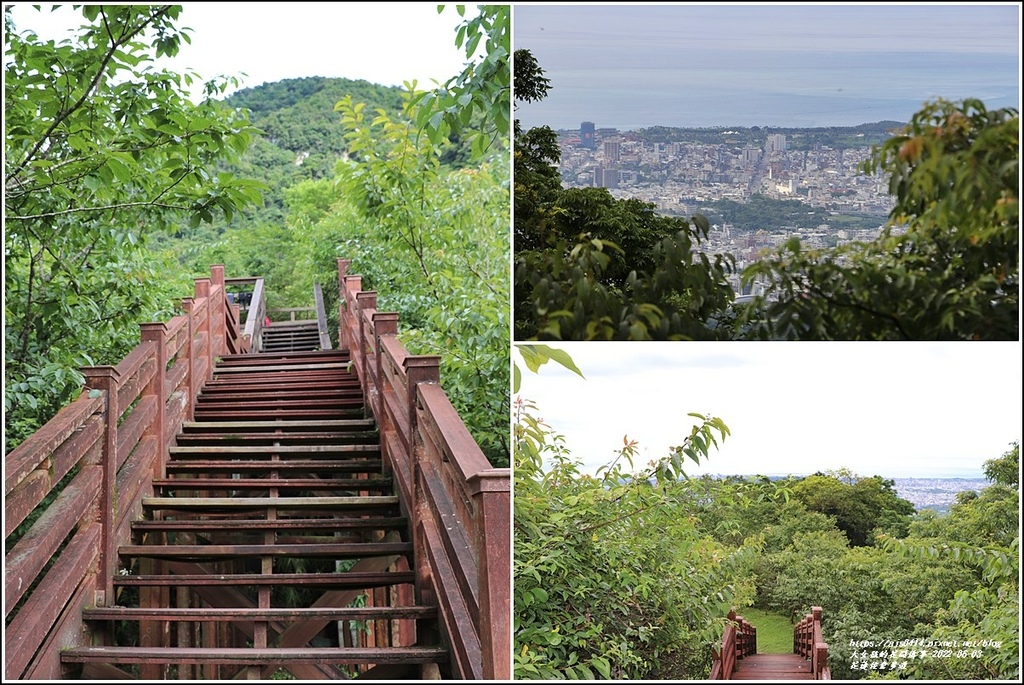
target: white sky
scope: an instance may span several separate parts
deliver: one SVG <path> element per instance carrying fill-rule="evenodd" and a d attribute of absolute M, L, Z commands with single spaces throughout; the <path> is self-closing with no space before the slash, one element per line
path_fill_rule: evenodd
<path fill-rule="evenodd" d="M 862 476 L 907 477 L 980 477 L 983 461 L 1002 455 L 1021 435 L 1021 348 L 1019 343 L 773 343 L 592 342 L 551 344 L 570 353 L 586 380 L 551 361 L 530 374 L 516 351 L 512 356 L 524 374 L 519 396 L 536 402 L 538 415 L 565 439 L 573 457 L 582 458 L 589 472 L 612 460 L 626 437 L 639 441 L 638 467 L 667 453 L 668 446 L 680 444 L 696 421 L 687 415 L 688 411 L 721 417 L 732 432 L 703 468 L 687 468 L 687 474 L 798 475 L 845 467 Z"/>
<path fill-rule="evenodd" d="M 179 71 L 191 68 L 206 80 L 218 75 L 239 76 L 245 88 L 288 78 L 318 76 L 360 79 L 386 86 L 402 86 L 404 81 L 417 80 L 419 89 L 433 88 L 432 78 L 442 83 L 463 70 L 466 55 L 455 46 L 456 29 L 463 19 L 452 5 L 439 14 L 436 3 L 186 3 L 176 25 L 191 28 L 191 44 L 184 43 L 175 60 L 158 64 Z M 67 30 L 85 22 L 68 4 L 55 12 L 36 12 L 29 3 L 17 3 L 12 15 L 19 30 L 32 29 L 44 39 L 68 38 Z M 473 16 L 475 5 L 466 9 L 467 16 Z"/>

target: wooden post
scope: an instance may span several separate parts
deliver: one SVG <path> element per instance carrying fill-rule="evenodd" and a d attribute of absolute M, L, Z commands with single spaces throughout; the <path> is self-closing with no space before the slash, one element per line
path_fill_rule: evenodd
<path fill-rule="evenodd" d="M 212 322 L 213 336 L 216 342 L 211 342 L 211 348 L 213 352 L 213 357 L 222 357 L 227 353 L 226 344 L 226 311 L 225 306 L 226 298 L 224 290 L 225 282 L 224 265 L 211 265 L 211 281 L 212 285 L 211 296 L 211 302 L 212 308 L 210 313 Z"/>
<path fill-rule="evenodd" d="M 194 312 L 194 298 L 183 298 L 181 306 L 187 316 L 185 349 L 179 352 L 179 359 L 187 359 L 187 385 L 188 389 L 187 408 L 183 420 L 190 421 L 194 418 L 194 406 L 199 384 L 195 375 L 196 361 L 194 338 L 196 328 Z"/>
<path fill-rule="evenodd" d="M 358 290 L 356 294 L 356 310 L 353 314 L 356 318 L 356 343 L 362 359 L 362 366 L 359 370 L 360 377 L 369 385 L 369 378 L 366 374 L 370 371 L 366 357 L 366 350 L 368 345 L 376 355 L 377 347 L 377 340 L 368 340 L 368 333 L 365 329 L 364 311 L 376 308 L 376 292 Z"/>
<path fill-rule="evenodd" d="M 382 386 L 385 381 L 383 370 L 383 347 L 381 343 L 382 336 L 392 336 L 397 335 L 399 314 L 391 312 L 376 312 L 372 316 L 375 340 L 373 342 L 374 356 L 375 354 L 374 366 L 377 382 L 373 384 L 372 388 L 367 394 L 367 400 L 372 407 L 373 415 L 379 422 L 383 420 L 384 415 L 383 401 L 384 391 Z M 369 379 L 364 376 L 369 387 Z"/>
<path fill-rule="evenodd" d="M 407 377 L 406 397 L 409 422 L 409 430 L 408 443 L 411 449 L 415 442 L 417 430 L 417 407 L 418 399 L 416 387 L 421 383 L 439 383 L 439 371 L 440 357 L 433 355 L 411 355 L 406 357 L 403 364 Z M 416 450 L 414 454 L 418 456 L 420 451 Z"/>
<path fill-rule="evenodd" d="M 154 477 L 163 478 L 168 455 L 166 437 L 166 412 L 167 394 L 165 385 L 167 361 L 166 351 L 167 327 L 166 323 L 145 323 L 140 325 L 141 331 L 141 340 L 155 343 L 156 349 L 154 354 L 156 366 L 153 378 L 142 394 L 155 396 L 156 404 L 156 413 L 152 424 L 148 432 L 157 438 L 157 458 L 154 464 Z"/>
<path fill-rule="evenodd" d="M 206 298 L 205 314 L 202 321 L 198 322 L 200 330 L 203 330 L 206 334 L 206 348 L 207 368 L 205 377 L 197 380 L 199 387 L 212 378 L 214 361 L 215 357 L 214 348 L 212 318 L 212 305 L 210 295 L 211 280 L 207 278 L 195 279 L 195 293 L 197 299 Z"/>
<path fill-rule="evenodd" d="M 120 374 L 114 365 L 82 368 L 86 388 L 104 392 L 104 428 L 102 454 L 102 483 L 99 498 L 99 511 L 101 530 L 99 573 L 103 576 L 97 585 L 103 589 L 97 591 L 95 606 L 108 606 L 114 602 L 113 577 L 117 569 L 117 557 L 115 535 L 117 498 L 116 481 L 118 467 L 117 428 L 120 412 L 118 397 Z"/>
<path fill-rule="evenodd" d="M 476 538 L 477 580 L 479 591 L 480 634 L 483 657 L 483 678 L 487 680 L 506 680 L 512 678 L 509 645 L 512 639 L 509 624 L 511 588 L 511 572 L 510 563 L 511 537 L 508 523 L 511 506 L 510 480 L 507 469 L 496 469 L 470 477 L 469 485 L 475 508 L 483 520 Z"/>

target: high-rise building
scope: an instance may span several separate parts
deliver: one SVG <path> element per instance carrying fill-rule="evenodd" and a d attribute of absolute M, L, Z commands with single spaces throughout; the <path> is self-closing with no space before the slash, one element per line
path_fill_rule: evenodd
<path fill-rule="evenodd" d="M 618 169 L 606 168 L 604 170 L 602 187 L 610 189 L 617 189 L 619 186 L 619 179 L 620 175 Z"/>
<path fill-rule="evenodd" d="M 583 148 L 592 150 L 596 148 L 595 125 L 593 122 L 585 122 L 587 121 L 581 123 L 580 130 L 580 147 Z"/>
<path fill-rule="evenodd" d="M 620 151 L 621 147 L 619 139 L 605 140 L 603 145 L 604 155 L 604 160 L 606 165 L 617 163 L 620 158 Z"/>
<path fill-rule="evenodd" d="M 769 152 L 777 151 L 781 152 L 787 150 L 786 137 L 784 134 L 772 134 L 767 137 L 766 144 L 766 150 Z"/>

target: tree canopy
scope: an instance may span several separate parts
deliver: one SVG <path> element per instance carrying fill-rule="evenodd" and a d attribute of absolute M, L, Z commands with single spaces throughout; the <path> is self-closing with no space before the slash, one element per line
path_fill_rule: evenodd
<path fill-rule="evenodd" d="M 215 170 L 218 162 L 235 158 L 250 144 L 254 130 L 244 112 L 230 109 L 212 98 L 227 87 L 225 80 L 207 82 L 205 99 L 195 105 L 184 92 L 199 76 L 155 69 L 152 58 L 175 54 L 189 33 L 177 27 L 180 6 L 79 6 L 84 22 L 74 40 L 44 41 L 30 31 L 19 32 L 7 12 L 5 19 L 5 403 L 7 448 L 51 416 L 81 383 L 78 366 L 115 362 L 137 342 L 136 323 L 166 315 L 176 280 L 156 278 L 158 260 L 144 249 L 150 235 L 179 221 L 208 222 L 218 215 L 229 217 L 259 199 L 260 184 Z"/>
<path fill-rule="evenodd" d="M 734 295 L 726 280 L 735 266 L 730 256 L 704 254 L 699 249 L 711 226 L 703 215 L 687 219 L 658 216 L 651 204 L 633 200 L 614 200 L 605 188 L 562 189 L 556 167 L 560 157 L 556 134 L 546 126 L 523 132 L 516 121 L 514 149 L 515 197 L 514 227 L 515 271 L 515 339 L 713 339 L 726 337 L 727 327 L 716 320 L 726 318 Z M 515 59 L 525 67 L 516 71 L 516 99 L 524 101 L 542 99 L 550 85 L 529 50 L 516 50 Z"/>

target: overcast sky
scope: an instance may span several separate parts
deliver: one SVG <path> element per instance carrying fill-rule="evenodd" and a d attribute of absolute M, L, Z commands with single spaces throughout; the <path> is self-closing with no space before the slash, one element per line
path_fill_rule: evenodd
<path fill-rule="evenodd" d="M 417 79 L 422 90 L 433 86 L 431 78 L 443 82 L 463 70 L 465 54 L 455 47 L 456 28 L 462 19 L 451 6 L 439 14 L 434 3 L 185 3 L 177 26 L 191 28 L 192 45 L 184 43 L 173 63 L 159 63 L 175 70 L 192 69 L 206 79 L 219 75 L 240 76 L 245 88 L 288 78 L 318 76 L 360 79 L 387 86 L 402 86 L 404 81 Z M 80 13 L 67 4 L 55 13 L 34 11 L 29 3 L 19 3 L 12 14 L 18 30 L 33 29 L 43 38 L 67 38 L 67 30 L 85 22 Z"/>
<path fill-rule="evenodd" d="M 517 352 L 513 356 L 524 374 L 519 396 L 536 402 L 539 416 L 566 438 L 571 453 L 585 462 L 588 472 L 612 460 L 626 436 L 639 442 L 641 466 L 681 442 L 695 422 L 687 413 L 697 412 L 721 417 L 733 433 L 703 468 L 692 468 L 692 473 L 799 475 L 846 467 L 861 475 L 940 477 L 979 476 L 984 460 L 1001 456 L 1021 434 L 1021 349 L 1019 344 L 879 343 L 601 343 L 552 344 L 569 352 L 585 376 L 585 380 L 550 361 L 536 375 L 527 371 Z"/>
<path fill-rule="evenodd" d="M 578 5 L 518 4 L 514 12 L 514 45 L 532 51 L 552 88 L 541 102 L 519 104 L 517 115 L 523 125 L 572 129 L 585 120 L 607 127 L 761 125 L 801 127 L 851 125 L 882 120 L 907 121 L 927 99 L 981 98 L 989 108 L 1019 106 L 1020 3 L 662 3 L 655 5 L 608 4 Z"/>

